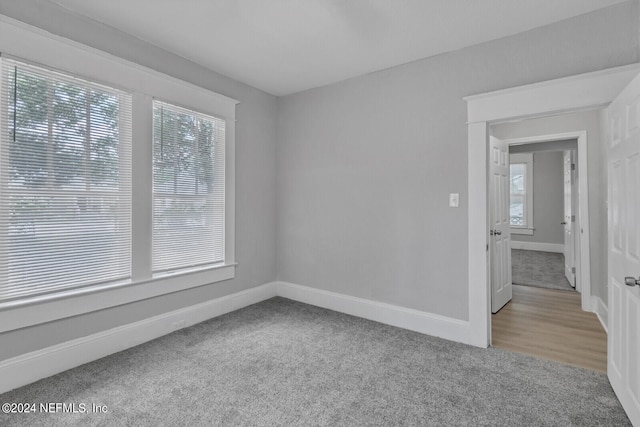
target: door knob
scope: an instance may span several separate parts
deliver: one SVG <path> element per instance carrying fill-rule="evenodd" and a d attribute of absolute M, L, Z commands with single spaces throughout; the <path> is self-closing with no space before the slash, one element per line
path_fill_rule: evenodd
<path fill-rule="evenodd" d="M 502 234 L 501 230 L 490 230 L 490 235 L 500 235 Z"/>
<path fill-rule="evenodd" d="M 567 223 L 564 221 L 559 224 L 563 225 L 566 225 Z"/>
<path fill-rule="evenodd" d="M 640 286 L 640 279 L 636 279 L 633 277 L 625 277 L 625 284 L 628 286 Z"/>

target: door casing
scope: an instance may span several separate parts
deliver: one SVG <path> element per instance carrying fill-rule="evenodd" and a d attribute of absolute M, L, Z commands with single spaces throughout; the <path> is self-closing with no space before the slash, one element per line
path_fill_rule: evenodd
<path fill-rule="evenodd" d="M 466 97 L 468 117 L 468 272 L 468 282 L 469 344 L 485 348 L 491 344 L 490 273 L 488 250 L 489 234 L 488 196 L 487 183 L 489 128 L 490 124 L 508 120 L 530 118 L 603 107 L 609 104 L 640 71 L 640 63 L 624 66 L 508 89 Z M 583 294 L 589 295 L 584 288 Z"/>

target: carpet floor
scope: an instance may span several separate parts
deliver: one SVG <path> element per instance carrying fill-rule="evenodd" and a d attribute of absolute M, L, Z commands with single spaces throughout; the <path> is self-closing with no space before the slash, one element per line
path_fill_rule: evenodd
<path fill-rule="evenodd" d="M 279 298 L 275 298 L 202 323 L 1 395 L 0 402 L 57 402 L 105 405 L 108 413 L 66 414 L 62 413 L 0 414 L 0 425 L 7 426 L 186 426 L 212 425 L 227 426 L 319 425 L 326 426 L 383 425 L 472 426 L 626 426 L 630 424 L 604 374 L 542 360 L 495 348 L 480 349 Z"/>
<path fill-rule="evenodd" d="M 512 282 L 519 285 L 540 287 L 549 289 L 564 290 L 574 290 L 565 276 L 564 255 L 560 253 L 556 253 L 516 249 L 512 249 Z"/>

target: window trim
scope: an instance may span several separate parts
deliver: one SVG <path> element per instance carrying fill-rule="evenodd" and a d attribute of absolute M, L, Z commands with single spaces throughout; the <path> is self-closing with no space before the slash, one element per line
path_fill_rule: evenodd
<path fill-rule="evenodd" d="M 534 202 L 533 191 L 534 169 L 534 160 L 533 153 L 514 153 L 509 155 L 509 160 L 510 164 L 525 164 L 526 168 L 525 183 L 526 210 L 525 215 L 526 223 L 522 226 L 518 226 L 510 225 L 511 234 L 522 235 L 533 235 L 535 230 L 534 225 L 533 208 Z"/>
<path fill-rule="evenodd" d="M 42 30 L 0 15 L 0 52 L 20 59 L 75 75 L 132 93 L 133 134 L 132 161 L 133 167 L 132 261 L 132 276 L 130 280 L 98 286 L 92 286 L 0 303 L 0 333 L 133 302 L 166 294 L 231 279 L 235 273 L 235 112 L 238 101 L 82 44 L 47 33 Z M 154 97 L 226 120 L 225 146 L 225 264 L 208 266 L 203 269 L 180 271 L 172 275 L 154 277 L 151 273 L 151 249 L 152 175 L 152 101 Z M 135 141 L 147 141 L 146 145 Z"/>

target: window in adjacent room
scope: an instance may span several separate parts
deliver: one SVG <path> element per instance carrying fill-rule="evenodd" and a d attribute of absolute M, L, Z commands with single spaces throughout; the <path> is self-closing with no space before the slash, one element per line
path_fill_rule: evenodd
<path fill-rule="evenodd" d="M 510 218 L 511 232 L 515 234 L 532 234 L 533 230 L 533 153 L 519 153 L 510 155 Z"/>

